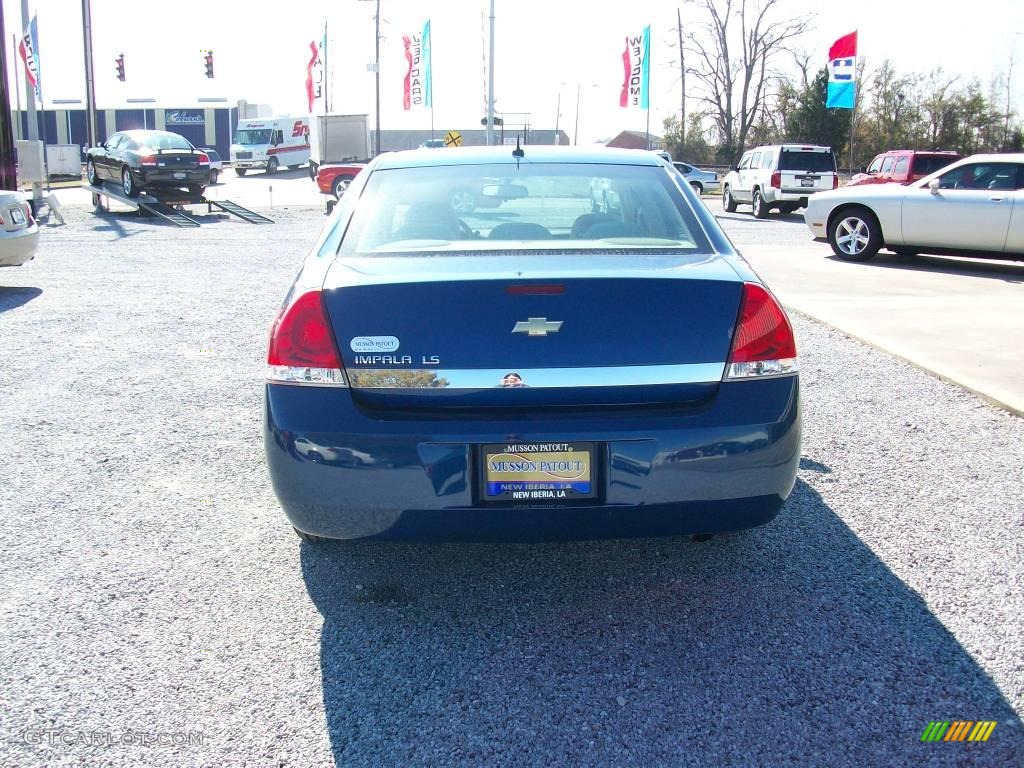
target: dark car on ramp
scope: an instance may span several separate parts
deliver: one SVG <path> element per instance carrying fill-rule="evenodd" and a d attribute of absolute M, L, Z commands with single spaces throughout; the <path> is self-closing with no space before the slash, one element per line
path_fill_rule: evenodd
<path fill-rule="evenodd" d="M 325 538 L 545 539 L 712 533 L 761 525 L 775 517 L 793 488 L 800 454 L 800 405 L 797 355 L 792 328 L 781 305 L 726 238 L 714 217 L 676 170 L 648 151 L 526 146 L 397 152 L 379 155 L 354 179 L 288 292 L 270 333 L 264 419 L 265 452 L 273 487 L 289 521 L 307 542 Z M 448 191 L 466 187 L 502 203 L 500 214 L 453 207 Z M 331 456 L 359 456 L 359 461 L 327 461 Z"/>
<path fill-rule="evenodd" d="M 119 185 L 126 196 L 137 197 L 142 190 L 152 191 L 186 189 L 193 195 L 201 194 L 210 183 L 211 173 L 210 159 L 207 153 L 194 147 L 187 139 L 175 133 L 155 130 L 130 130 L 113 133 L 101 146 L 89 149 L 87 153 L 86 173 L 90 185 L 97 186 L 105 181 L 111 181 Z"/>

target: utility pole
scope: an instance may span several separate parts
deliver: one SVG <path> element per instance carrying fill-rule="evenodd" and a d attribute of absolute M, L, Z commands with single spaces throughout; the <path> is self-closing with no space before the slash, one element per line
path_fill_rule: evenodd
<path fill-rule="evenodd" d="M 575 120 L 573 142 L 574 147 L 578 144 L 578 136 L 579 114 L 581 90 L 581 83 L 578 82 L 577 87 L 577 94 L 575 116 Z"/>
<path fill-rule="evenodd" d="M 559 89 L 556 110 L 555 132 L 554 143 L 556 145 L 560 144 L 559 129 L 560 108 L 561 96 L 561 86 Z"/>
<path fill-rule="evenodd" d="M 16 97 L 16 107 L 18 115 L 18 119 L 15 128 L 15 138 L 22 138 L 22 127 L 21 127 L 22 113 L 21 100 L 20 96 L 21 92 L 17 86 L 20 74 L 17 61 L 18 57 L 17 35 L 12 33 L 12 56 L 13 68 L 15 76 L 15 86 L 14 90 Z"/>
<path fill-rule="evenodd" d="M 681 12 L 679 7 L 677 7 L 677 24 L 681 78 L 681 126 L 680 131 L 681 149 L 685 147 L 686 135 L 686 75 L 683 30 L 681 19 Z"/>
<path fill-rule="evenodd" d="M 375 147 L 377 156 L 381 153 L 381 128 L 380 105 L 380 10 L 381 0 L 376 0 L 375 29 L 375 90 L 376 94 L 375 98 L 376 104 Z"/>
<path fill-rule="evenodd" d="M 490 0 L 490 46 L 489 61 L 487 67 L 487 147 L 495 143 L 495 0 Z"/>
<path fill-rule="evenodd" d="M 96 133 L 96 108 L 92 37 L 91 10 L 90 0 L 82 0 L 83 38 L 84 61 L 86 84 L 86 116 L 87 144 L 89 148 L 98 145 L 98 137 Z"/>
<path fill-rule="evenodd" d="M 0 83 L 3 87 L 0 91 L 0 190 L 15 190 L 17 186 L 15 159 L 15 148 L 8 89 L 7 87 L 8 79 L 6 49 L 5 43 L 0 49 Z M 0 11 L 0 41 L 5 41 L 6 36 L 2 11 Z"/>

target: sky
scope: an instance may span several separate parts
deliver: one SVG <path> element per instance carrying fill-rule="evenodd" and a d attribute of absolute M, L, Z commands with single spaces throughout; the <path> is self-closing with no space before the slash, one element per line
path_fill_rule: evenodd
<path fill-rule="evenodd" d="M 91 0 L 97 100 L 99 108 L 127 107 L 127 99 L 156 98 L 158 107 L 196 107 L 198 98 L 220 97 L 270 105 L 276 114 L 306 114 L 304 85 L 310 44 L 327 24 L 331 111 L 374 114 L 374 76 L 366 67 L 374 58 L 374 0 L 305 0 L 292 6 L 240 0 L 171 0 L 157 3 Z M 652 25 L 651 132 L 660 134 L 663 117 L 678 112 L 680 98 L 675 38 L 676 8 L 682 6 L 684 26 L 697 16 L 695 6 L 663 0 L 631 0 L 627 3 L 599 4 L 591 0 L 495 0 L 495 106 L 509 124 L 526 119 L 511 113 L 529 113 L 531 126 L 560 129 L 572 135 L 578 117 L 580 144 L 610 137 L 622 129 L 646 130 L 647 112 L 618 107 L 624 38 Z M 824 65 L 830 44 L 855 28 L 869 72 L 888 56 L 899 71 L 927 71 L 939 66 L 966 79 L 978 78 L 986 88 L 989 80 L 1015 62 L 1012 80 L 1015 110 L 1024 113 L 1024 2 L 1020 0 L 972 0 L 970 13 L 957 13 L 955 21 L 927 0 L 860 0 L 850 3 L 779 0 L 782 15 L 809 17 L 813 27 L 801 42 L 802 49 Z M 402 111 L 402 81 L 406 70 L 401 39 L 430 19 L 433 37 L 434 121 L 439 129 L 479 127 L 485 112 L 483 23 L 489 0 L 381 0 L 381 122 L 383 128 L 430 128 L 430 111 Z M 29 11 L 38 15 L 43 92 L 48 109 L 54 100 L 84 99 L 81 0 L 29 0 Z M 19 0 L 3 0 L 10 85 L 14 85 L 12 34 L 22 27 Z M 208 48 L 214 52 L 215 79 L 204 77 L 203 55 Z M 115 79 L 117 54 L 125 53 L 127 82 Z"/>

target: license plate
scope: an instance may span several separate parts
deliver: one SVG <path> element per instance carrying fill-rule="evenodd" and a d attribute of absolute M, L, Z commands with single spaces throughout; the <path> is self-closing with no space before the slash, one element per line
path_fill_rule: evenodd
<path fill-rule="evenodd" d="M 187 175 L 186 173 L 182 172 L 174 172 L 172 176 L 176 179 L 185 179 Z"/>
<path fill-rule="evenodd" d="M 14 225 L 22 225 L 26 223 L 25 215 L 21 208 L 16 207 L 10 209 L 11 218 Z"/>
<path fill-rule="evenodd" d="M 541 443 L 509 443 L 484 445 L 481 452 L 482 474 L 481 499 L 486 502 L 548 503 L 597 498 L 594 462 L 595 443 L 567 443 L 545 442 Z"/>
<path fill-rule="evenodd" d="M 805 178 L 801 180 L 801 187 L 813 187 L 815 183 L 813 179 Z"/>

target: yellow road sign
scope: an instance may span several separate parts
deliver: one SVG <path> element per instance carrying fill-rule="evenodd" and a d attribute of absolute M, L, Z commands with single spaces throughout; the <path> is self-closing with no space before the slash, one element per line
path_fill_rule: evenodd
<path fill-rule="evenodd" d="M 462 135 L 457 131 L 452 130 L 447 133 L 445 137 L 445 147 L 457 147 L 462 145 Z"/>

